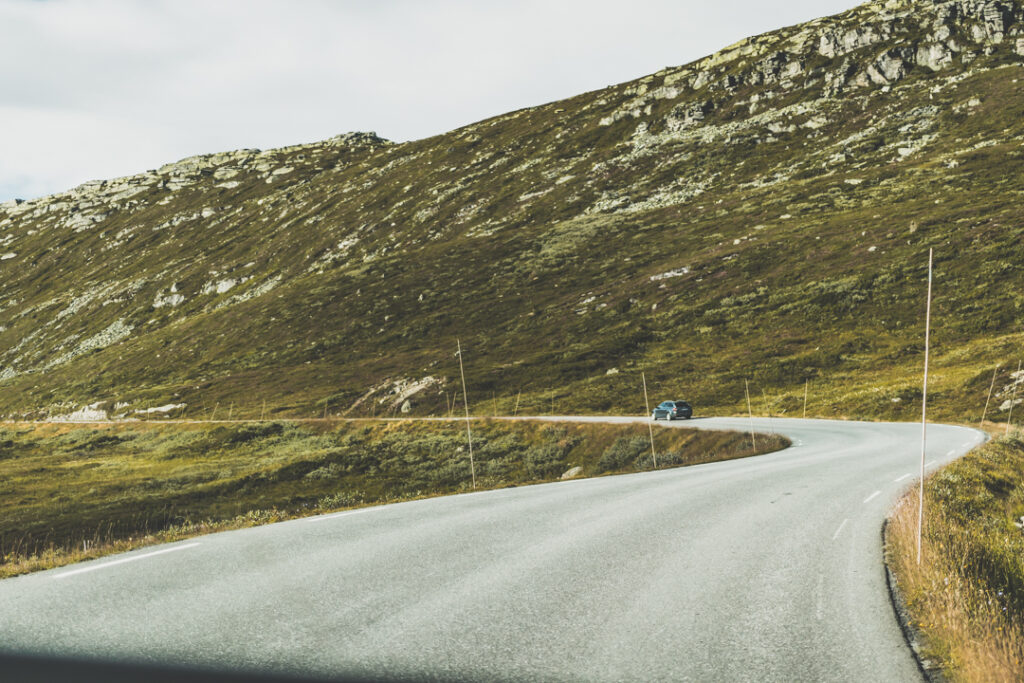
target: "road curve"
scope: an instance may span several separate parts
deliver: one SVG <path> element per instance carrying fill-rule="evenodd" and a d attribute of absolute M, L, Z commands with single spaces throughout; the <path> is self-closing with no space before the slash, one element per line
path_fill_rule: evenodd
<path fill-rule="evenodd" d="M 885 584 L 879 529 L 891 502 L 916 479 L 920 454 L 920 425 L 758 418 L 753 427 L 790 436 L 794 447 L 766 456 L 653 472 L 587 479 L 416 501 L 221 533 L 0 582 L 0 652 L 107 658 L 293 674 L 501 680 L 912 681 L 921 677 L 895 619 Z M 927 460 L 932 467 L 960 456 L 985 438 L 980 432 L 961 427 L 931 425 Z M 673 428 L 749 429 L 747 419 L 713 418 L 672 424 Z M 626 421 L 632 418 L 563 418 Z"/>

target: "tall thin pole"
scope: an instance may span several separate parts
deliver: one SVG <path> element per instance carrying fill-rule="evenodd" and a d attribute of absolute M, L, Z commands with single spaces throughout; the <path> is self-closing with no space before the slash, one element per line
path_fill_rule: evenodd
<path fill-rule="evenodd" d="M 999 367 L 998 363 L 993 372 L 992 379 L 990 385 L 990 387 L 983 414 L 979 423 L 979 429 L 983 426 L 989 405 L 992 393 L 994 388 L 994 384 L 997 374 Z"/>
<path fill-rule="evenodd" d="M 930 317 L 933 271 L 933 249 L 929 248 L 928 286 L 927 293 L 925 350 L 922 404 L 922 444 L 920 464 L 919 499 L 919 508 L 917 538 L 917 564 L 921 563 L 922 532 L 923 528 L 924 490 L 924 481 L 927 421 L 926 416 L 930 339 Z"/>
<path fill-rule="evenodd" d="M 460 341 L 457 337 L 458 352 L 464 400 L 466 423 L 472 482 L 472 488 L 476 489 L 475 468 L 473 453 L 470 420 L 468 405 L 468 395 L 466 389 L 463 361 Z"/>
<path fill-rule="evenodd" d="M 521 395 L 521 391 L 518 391 L 514 410 L 513 417 L 517 416 L 518 411 L 518 407 L 520 402 Z"/>
<path fill-rule="evenodd" d="M 752 414 L 752 409 L 749 391 L 749 382 L 745 378 L 745 390 L 746 400 L 748 407 L 748 414 L 750 422 L 750 431 L 752 442 L 752 446 L 756 451 L 756 441 L 754 433 L 754 426 Z"/>
<path fill-rule="evenodd" d="M 657 463 L 654 445 L 652 419 L 647 420 L 649 431 L 650 440 L 653 464 L 655 469 L 657 469 Z M 646 384 L 645 374 L 642 370 L 642 378 L 645 402 L 646 415 L 650 416 L 649 402 Z"/>
<path fill-rule="evenodd" d="M 805 387 L 803 407 L 803 413 L 802 418 L 806 419 L 807 402 L 808 394 L 808 388 L 809 380 L 805 378 Z"/>
<path fill-rule="evenodd" d="M 1017 372 L 1013 377 L 1013 390 L 1011 398 L 1009 411 L 1006 428 L 1003 436 L 1008 435 L 1012 422 L 1012 413 L 1015 402 L 1015 398 L 1017 391 L 1017 386 L 1020 380 L 1021 362 L 1019 359 Z"/>

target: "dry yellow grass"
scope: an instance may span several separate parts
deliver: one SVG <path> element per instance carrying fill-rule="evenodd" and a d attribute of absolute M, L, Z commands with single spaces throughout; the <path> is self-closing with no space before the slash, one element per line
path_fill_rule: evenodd
<path fill-rule="evenodd" d="M 917 563 L 916 543 L 919 491 L 915 487 L 900 500 L 890 517 L 886 542 L 887 559 L 906 602 L 913 628 L 919 633 L 922 657 L 940 662 L 945 675 L 955 681 L 1024 681 L 1024 621 L 1021 614 L 1020 569 L 1019 547 L 1021 532 L 1005 522 L 969 505 L 973 493 L 988 491 L 983 481 L 979 487 L 964 484 L 956 490 L 963 500 L 949 501 L 942 480 L 970 479 L 978 461 L 989 466 L 984 448 L 926 482 L 926 506 L 921 564 Z M 989 496 L 990 509 L 997 511 L 1007 509 Z"/>

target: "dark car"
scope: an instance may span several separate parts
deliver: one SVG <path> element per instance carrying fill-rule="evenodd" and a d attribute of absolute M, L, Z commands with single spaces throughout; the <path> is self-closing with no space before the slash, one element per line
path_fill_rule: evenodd
<path fill-rule="evenodd" d="M 652 420 L 664 419 L 668 420 L 683 419 L 688 419 L 692 417 L 693 410 L 689 403 L 682 401 L 664 401 L 657 406 L 652 412 Z"/>

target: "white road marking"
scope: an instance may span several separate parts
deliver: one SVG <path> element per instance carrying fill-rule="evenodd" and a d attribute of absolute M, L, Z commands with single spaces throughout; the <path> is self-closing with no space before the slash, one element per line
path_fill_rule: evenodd
<path fill-rule="evenodd" d="M 951 449 L 951 450 L 947 452 L 947 456 L 951 456 L 955 454 L 956 452 L 956 450 L 955 449 Z"/>
<path fill-rule="evenodd" d="M 835 541 L 849 520 L 845 518 L 834 534 L 831 540 Z"/>
<path fill-rule="evenodd" d="M 366 508 L 357 510 L 346 511 L 325 515 L 307 518 L 305 521 L 310 523 L 314 523 L 326 520 L 364 513 L 379 508 Z"/>
<path fill-rule="evenodd" d="M 898 478 L 893 481 L 895 482 L 899 482 L 909 477 L 914 476 L 910 473 L 907 473 Z"/>
<path fill-rule="evenodd" d="M 866 498 L 863 502 L 865 504 L 869 502 L 877 496 L 881 494 L 881 490 L 877 491 L 876 491 Z"/>
<path fill-rule="evenodd" d="M 63 579 L 75 575 L 107 568 L 118 565 L 186 549 L 202 545 L 198 542 L 182 545 L 124 558 L 100 564 L 84 567 L 59 574 L 54 576 L 55 579 Z"/>
<path fill-rule="evenodd" d="M 927 467 L 931 467 L 935 465 L 935 462 L 933 461 L 928 461 L 925 466 Z"/>

